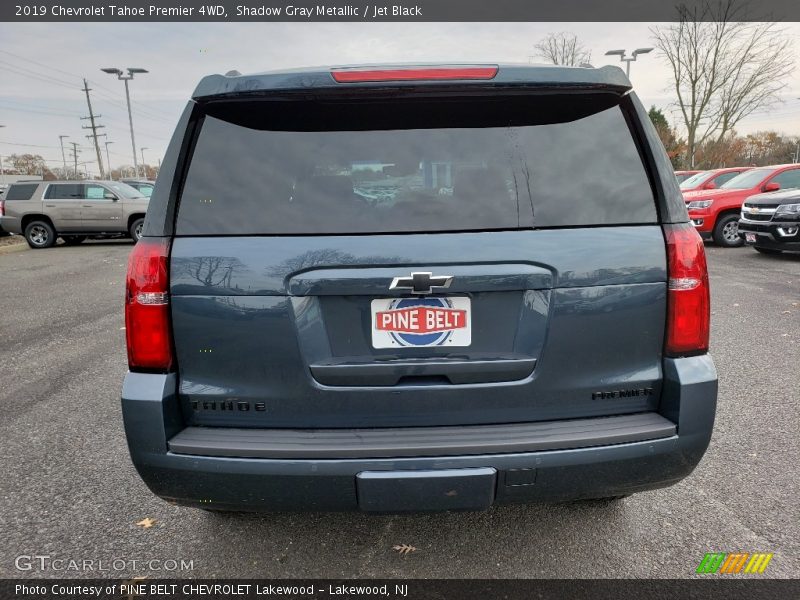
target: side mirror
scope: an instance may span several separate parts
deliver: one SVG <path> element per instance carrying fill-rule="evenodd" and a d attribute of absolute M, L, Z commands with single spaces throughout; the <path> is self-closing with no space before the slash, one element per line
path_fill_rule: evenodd
<path fill-rule="evenodd" d="M 117 201 L 118 199 L 119 198 L 115 195 L 107 192 L 107 193 L 104 194 L 104 199 L 108 200 Z"/>
<path fill-rule="evenodd" d="M 702 189 L 709 190 L 716 189 L 716 185 L 713 180 L 704 184 Z"/>
<path fill-rule="evenodd" d="M 781 189 L 780 184 L 779 184 L 775 182 L 767 182 L 762 188 L 763 192 L 772 192 L 777 191 Z"/>

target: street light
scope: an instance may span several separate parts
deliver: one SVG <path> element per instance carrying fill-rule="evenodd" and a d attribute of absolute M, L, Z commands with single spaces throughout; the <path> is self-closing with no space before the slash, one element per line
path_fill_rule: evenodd
<path fill-rule="evenodd" d="M 115 143 L 112 141 L 104 141 L 107 156 L 107 160 L 109 175 L 109 179 L 113 181 L 113 176 L 111 166 L 108 147 L 109 145 Z"/>
<path fill-rule="evenodd" d="M 620 57 L 620 61 L 625 62 L 626 66 L 626 76 L 630 77 L 630 63 L 637 60 L 637 56 L 641 54 L 646 54 L 652 51 L 655 48 L 640 48 L 633 51 L 632 55 L 630 57 L 626 57 L 626 50 L 610 50 L 605 53 L 606 56 L 612 56 L 616 55 Z"/>
<path fill-rule="evenodd" d="M 139 68 L 128 68 L 127 70 L 128 74 L 126 76 L 120 69 L 114 68 L 102 68 L 101 71 L 109 74 L 116 75 L 118 79 L 124 81 L 125 88 L 130 129 L 134 167 L 138 177 L 138 164 L 136 152 L 134 132 L 132 120 L 132 116 L 128 81 L 134 78 L 134 74 L 141 74 L 148 73 L 147 70 Z"/>
<path fill-rule="evenodd" d="M 139 150 L 141 151 L 142 161 L 142 165 L 143 179 L 147 179 L 146 164 L 144 156 L 144 151 L 150 149 L 146 147 L 143 147 Z"/>

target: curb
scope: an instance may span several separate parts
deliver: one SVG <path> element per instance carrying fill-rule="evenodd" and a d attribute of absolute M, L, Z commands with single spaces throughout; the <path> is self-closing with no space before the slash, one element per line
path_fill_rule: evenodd
<path fill-rule="evenodd" d="M 10 253 L 16 252 L 29 249 L 28 245 L 23 241 L 20 243 L 12 244 L 8 245 L 0 246 L 0 255 Z"/>

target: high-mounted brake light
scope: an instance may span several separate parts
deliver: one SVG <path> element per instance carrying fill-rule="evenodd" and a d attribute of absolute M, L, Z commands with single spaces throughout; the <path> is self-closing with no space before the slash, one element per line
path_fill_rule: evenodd
<path fill-rule="evenodd" d="M 169 247 L 169 240 L 165 238 L 142 238 L 135 246 L 129 257 L 126 285 L 125 314 L 127 350 L 130 370 L 150 370 L 167 371 L 172 367 L 173 358 L 169 319 L 168 261 Z"/>
<path fill-rule="evenodd" d="M 496 76 L 499 68 L 495 65 L 488 66 L 416 67 L 338 69 L 332 70 L 331 75 L 337 83 L 358 83 L 363 82 L 431 80 L 490 80 Z"/>
<path fill-rule="evenodd" d="M 708 351 L 710 328 L 710 291 L 704 247 L 702 240 L 692 225 L 688 224 L 664 225 L 664 231 L 667 249 L 668 271 L 668 314 L 665 344 L 665 353 L 669 356 L 684 356 L 704 353 Z"/>

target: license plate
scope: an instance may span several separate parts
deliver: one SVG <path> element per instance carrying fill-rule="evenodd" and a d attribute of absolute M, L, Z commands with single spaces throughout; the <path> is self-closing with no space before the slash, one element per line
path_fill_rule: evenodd
<path fill-rule="evenodd" d="M 376 299 L 371 302 L 371 317 L 372 347 L 377 348 L 422 347 L 440 346 L 453 347 L 465 347 L 471 345 L 471 303 L 469 297 L 427 297 L 423 298 L 394 298 Z"/>
<path fill-rule="evenodd" d="M 755 243 L 756 241 L 756 234 L 752 233 L 745 233 L 745 241 L 748 243 Z"/>

